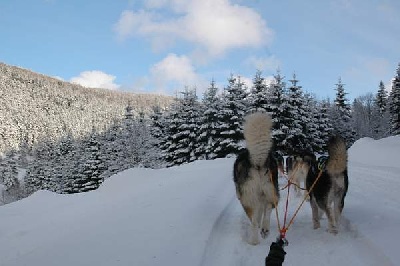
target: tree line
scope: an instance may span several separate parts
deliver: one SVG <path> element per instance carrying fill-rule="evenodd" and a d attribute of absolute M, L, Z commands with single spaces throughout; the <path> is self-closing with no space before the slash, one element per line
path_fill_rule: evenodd
<path fill-rule="evenodd" d="M 243 118 L 247 113 L 262 110 L 271 113 L 274 123 L 272 134 L 276 144 L 276 149 L 284 155 L 304 151 L 319 153 L 326 152 L 325 144 L 331 134 L 343 135 L 349 147 L 357 138 L 366 137 L 379 138 L 400 134 L 400 64 L 392 83 L 392 89 L 389 95 L 381 81 L 376 93 L 359 96 L 351 104 L 346 96 L 345 86 L 340 78 L 335 86 L 336 94 L 335 99 L 317 100 L 315 96 L 304 91 L 295 74 L 287 81 L 278 71 L 271 83 L 267 83 L 261 72 L 257 71 L 253 78 L 252 88 L 247 88 L 239 76 L 230 75 L 226 86 L 221 89 L 212 81 L 201 97 L 197 96 L 195 89 L 186 88 L 168 105 L 152 104 L 150 113 L 138 112 L 135 108 L 136 102 L 128 101 L 122 115 L 110 118 L 101 130 L 92 123 L 85 126 L 86 135 L 77 135 L 66 128 L 60 138 L 49 137 L 42 139 L 34 144 L 23 141 L 16 147 L 5 152 L 0 162 L 0 183 L 4 187 L 0 201 L 6 203 L 19 199 L 40 189 L 45 189 L 61 193 L 76 193 L 96 189 L 108 177 L 117 172 L 133 167 L 146 167 L 157 168 L 178 165 L 196 160 L 222 158 L 236 154 L 244 147 L 242 131 Z"/>
<path fill-rule="evenodd" d="M 219 90 L 212 81 L 200 101 L 196 94 L 196 90 L 187 89 L 181 93 L 181 97 L 176 97 L 175 102 L 166 112 L 153 114 L 153 131 L 168 166 L 178 165 L 200 159 L 208 159 L 221 158 L 238 153 L 243 147 L 242 123 L 244 117 L 247 113 L 260 110 L 271 113 L 274 124 L 272 134 L 278 152 L 285 154 L 294 154 L 303 151 L 318 153 L 325 153 L 327 140 L 331 134 L 338 134 L 345 138 L 348 148 L 357 140 L 363 137 L 380 138 L 400 134 L 399 116 L 400 69 L 400 64 L 393 80 L 390 95 L 387 94 L 384 84 L 380 82 L 376 94 L 371 93 L 358 97 L 351 103 L 347 99 L 344 85 L 340 77 L 335 85 L 336 95 L 335 99 L 318 100 L 311 94 L 303 91 L 295 74 L 286 82 L 284 77 L 278 72 L 274 77 L 273 83 L 268 84 L 260 71 L 255 74 L 252 87 L 248 89 L 238 76 L 231 76 L 226 87 L 219 94 Z"/>

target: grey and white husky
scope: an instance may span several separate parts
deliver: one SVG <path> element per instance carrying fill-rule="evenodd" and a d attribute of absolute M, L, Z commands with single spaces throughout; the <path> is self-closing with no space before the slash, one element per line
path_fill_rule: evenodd
<path fill-rule="evenodd" d="M 334 234 L 338 234 L 338 228 L 346 194 L 348 189 L 347 154 L 346 145 L 344 139 L 339 136 L 334 136 L 329 139 L 327 147 L 328 149 L 328 158 L 323 162 L 320 160 L 316 161 L 315 156 L 305 156 L 301 159 L 296 160 L 294 165 L 293 170 L 300 174 L 307 173 L 306 182 L 307 191 L 310 191 L 311 187 L 322 170 L 321 175 L 310 193 L 310 203 L 312 210 L 312 214 L 313 228 L 316 229 L 320 227 L 320 219 L 323 213 L 325 213 L 328 220 L 328 231 Z M 323 167 L 318 167 L 319 165 L 323 165 Z"/>
<path fill-rule="evenodd" d="M 276 160 L 273 157 L 273 145 L 271 135 L 272 120 L 269 114 L 261 112 L 256 112 L 245 117 L 244 130 L 244 136 L 246 144 L 246 149 L 238 155 L 234 164 L 234 181 L 236 188 L 236 194 L 247 215 L 251 222 L 251 233 L 249 243 L 255 245 L 259 244 L 259 231 L 264 239 L 266 238 L 270 229 L 270 216 L 272 210 L 278 202 L 279 198 L 278 181 L 278 168 Z"/>

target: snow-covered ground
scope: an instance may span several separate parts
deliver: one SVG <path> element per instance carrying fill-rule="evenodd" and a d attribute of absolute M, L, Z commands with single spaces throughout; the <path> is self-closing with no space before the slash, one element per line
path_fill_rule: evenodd
<path fill-rule="evenodd" d="M 18 266 L 125 265 L 133 266 L 164 265 L 263 265 L 270 244 L 278 234 L 275 213 L 271 217 L 271 234 L 256 247 L 246 243 L 247 230 L 249 223 L 236 197 L 232 176 L 233 158 L 199 162 L 162 170 L 132 169 L 120 173 L 107 180 L 98 190 L 82 194 L 64 195 L 40 191 L 25 199 L 0 207 L 0 266 Z M 285 265 L 350 265 L 354 266 L 377 265 L 400 265 L 400 253 L 397 244 L 400 240 L 400 136 L 375 141 L 365 138 L 356 142 L 349 150 L 349 177 L 350 185 L 339 234 L 333 235 L 325 231 L 326 219 L 322 220 L 321 229 L 312 230 L 311 211 L 308 202 L 304 205 L 287 234 L 289 242 Z M 289 217 L 293 213 L 302 198 L 294 196 L 290 198 Z M 282 194 L 279 210 L 282 219 L 285 195 Z"/>

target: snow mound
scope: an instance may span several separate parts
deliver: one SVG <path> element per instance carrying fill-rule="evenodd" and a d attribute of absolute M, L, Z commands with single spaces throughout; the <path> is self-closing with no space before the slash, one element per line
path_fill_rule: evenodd
<path fill-rule="evenodd" d="M 362 138 L 356 141 L 349 149 L 349 160 L 352 162 L 367 164 L 372 166 L 376 166 L 393 167 L 399 165 L 400 151 L 400 136 L 392 136 L 382 139 L 376 140 L 369 138 Z"/>

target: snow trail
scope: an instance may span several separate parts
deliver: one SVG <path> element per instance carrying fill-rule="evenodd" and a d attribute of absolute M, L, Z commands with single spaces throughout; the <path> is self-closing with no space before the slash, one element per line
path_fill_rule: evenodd
<path fill-rule="evenodd" d="M 316 230 L 312 229 L 311 210 L 308 202 L 304 203 L 287 235 L 289 246 L 285 248 L 287 252 L 285 265 L 352 265 L 356 266 L 375 265 L 395 265 L 379 245 L 375 244 L 375 240 L 366 236 L 364 231 L 360 231 L 359 227 L 363 228 L 364 224 L 359 221 L 365 221 L 364 215 L 374 215 L 375 210 L 371 208 L 369 213 L 361 214 L 356 210 L 362 210 L 359 205 L 367 203 L 370 196 L 363 193 L 365 186 L 375 186 L 379 189 L 379 183 L 383 182 L 376 178 L 383 175 L 390 182 L 395 180 L 397 175 L 392 169 L 384 168 L 371 171 L 370 167 L 357 166 L 350 169 L 350 186 L 339 230 L 339 234 L 335 236 L 326 231 L 328 221 L 323 217 L 321 224 L 321 228 Z M 207 243 L 207 246 L 200 265 L 228 265 L 263 265 L 265 257 L 268 252 L 270 244 L 278 234 L 275 212 L 272 213 L 270 235 L 257 246 L 249 245 L 246 241 L 248 228 L 250 223 L 237 198 L 233 198 L 223 210 L 215 222 Z M 301 203 L 302 197 L 295 196 L 295 192 L 291 189 L 287 221 L 290 220 L 296 208 Z M 286 198 L 286 190 L 281 191 L 281 197 L 278 209 L 281 225 L 283 224 L 284 206 Z M 391 194 L 382 201 L 392 201 L 391 196 L 395 198 L 396 194 Z M 398 207 L 398 201 L 393 201 L 390 207 Z M 279 187 L 283 187 L 285 180 L 281 177 Z M 383 185 L 382 190 L 388 187 Z M 351 214 L 355 212 L 355 217 Z"/>

